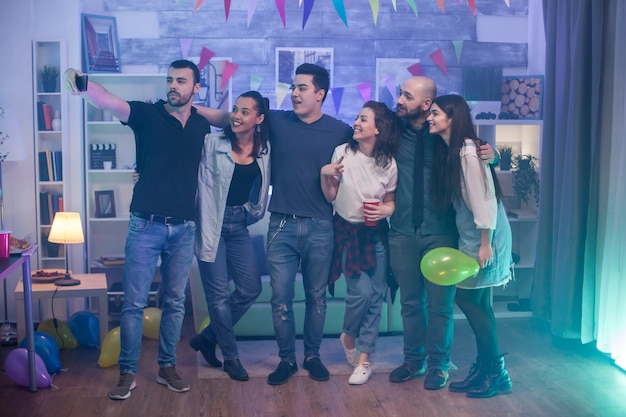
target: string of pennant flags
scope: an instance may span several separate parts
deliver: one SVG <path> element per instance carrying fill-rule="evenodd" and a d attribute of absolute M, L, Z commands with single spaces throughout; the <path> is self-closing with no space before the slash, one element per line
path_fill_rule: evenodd
<path fill-rule="evenodd" d="M 299 7 L 303 8 L 302 29 L 304 29 L 314 6 L 315 0 L 299 0 Z M 348 20 L 346 12 L 345 4 L 349 0 L 331 0 L 337 14 L 347 28 L 348 26 Z M 284 27 L 286 27 L 286 13 L 285 8 L 286 4 L 286 0 L 275 0 L 276 9 L 279 15 Z M 247 24 L 249 28 L 253 16 L 258 5 L 258 0 L 248 0 Z M 369 0 L 370 7 L 374 24 L 377 25 L 379 6 L 379 0 Z M 224 4 L 225 20 L 228 21 L 231 4 L 231 0 L 223 0 Z M 406 0 L 406 2 L 417 18 L 418 12 L 415 0 Z M 475 0 L 465 0 L 471 11 L 472 15 L 476 15 L 476 11 Z M 204 2 L 204 0 L 195 0 L 194 12 L 199 10 Z M 445 14 L 444 0 L 435 0 L 440 8 L 441 12 Z M 391 0 L 394 11 L 397 11 L 397 0 Z M 507 7 L 510 7 L 510 0 L 503 0 Z M 457 7 L 461 7 L 461 0 L 456 0 Z M 179 0 L 181 8 L 186 0 Z"/>
<path fill-rule="evenodd" d="M 354 85 L 334 87 L 329 90 L 337 115 L 341 107 L 341 103 L 344 91 L 349 87 L 355 87 L 359 93 L 364 102 L 371 100 L 371 95 L 372 87 L 370 82 L 362 82 Z M 224 88 L 238 69 L 238 65 L 229 61 L 225 61 L 223 68 L 220 89 Z M 439 48 L 429 55 L 430 58 L 447 77 L 448 74 L 446 63 L 441 49 Z M 277 106 L 281 105 L 285 98 L 289 93 L 291 85 L 287 83 L 277 82 L 275 88 L 277 102 Z M 215 55 L 215 52 L 203 46 L 197 66 L 201 72 Z M 397 99 L 395 86 L 397 81 L 395 75 L 389 75 L 383 80 L 386 88 L 394 101 Z M 254 73 L 250 73 L 250 90 L 258 90 L 263 81 L 263 77 Z M 188 38 L 180 38 L 180 45 L 183 58 L 187 58 L 192 39 Z M 409 73 L 414 76 L 422 75 L 422 67 L 418 59 L 417 61 L 406 68 Z M 457 63 L 459 63 L 461 57 L 463 45 L 463 40 L 452 41 L 455 50 Z"/>

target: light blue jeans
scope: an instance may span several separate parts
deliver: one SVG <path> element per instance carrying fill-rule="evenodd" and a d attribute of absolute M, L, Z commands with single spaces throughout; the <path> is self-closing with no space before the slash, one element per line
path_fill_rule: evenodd
<path fill-rule="evenodd" d="M 303 341 L 305 359 L 319 356 L 319 348 L 322 340 L 326 309 L 326 293 L 327 283 L 334 245 L 333 220 L 323 220 L 312 218 L 294 218 L 277 213 L 271 213 L 267 239 L 268 245 L 267 256 L 272 292 L 271 302 L 272 306 L 273 323 L 281 360 L 296 363 L 295 342 L 295 325 L 292 305 L 294 296 L 295 278 L 300 266 L 303 276 L 303 283 L 306 300 Z M 279 225 L 284 218 L 284 224 L 280 230 Z"/>
<path fill-rule="evenodd" d="M 119 371 L 135 374 L 137 370 L 137 362 L 140 356 L 142 339 L 143 313 L 159 257 L 161 257 L 161 270 L 162 313 L 159 332 L 158 357 L 159 367 L 175 366 L 176 362 L 176 350 L 185 313 L 185 291 L 188 281 L 193 254 L 193 248 L 196 224 L 192 220 L 180 225 L 167 225 L 148 221 L 131 215 L 125 249 L 126 262 L 124 268 L 123 285 L 124 297 L 120 321 L 121 352 L 119 358 Z"/>
<path fill-rule="evenodd" d="M 377 242 L 375 247 L 377 265 L 371 276 L 365 272 L 361 272 L 360 276 L 345 277 L 347 286 L 347 291 L 345 299 L 346 307 L 344 314 L 343 332 L 354 337 L 358 337 L 356 347 L 361 351 L 369 354 L 374 352 L 379 332 L 383 299 L 386 289 L 387 254 L 383 242 Z"/>
<path fill-rule="evenodd" d="M 214 344 L 219 344 L 224 360 L 239 359 L 238 351 L 233 327 L 248 310 L 258 297 L 261 291 L 261 280 L 259 275 L 254 251 L 247 227 L 245 208 L 239 206 L 226 206 L 225 213 L 215 262 L 208 262 L 198 261 L 200 273 L 208 308 L 209 315 L 211 319 L 210 324 L 202 331 L 201 335 Z M 235 285 L 234 292 L 230 292 L 229 281 L 231 277 Z"/>

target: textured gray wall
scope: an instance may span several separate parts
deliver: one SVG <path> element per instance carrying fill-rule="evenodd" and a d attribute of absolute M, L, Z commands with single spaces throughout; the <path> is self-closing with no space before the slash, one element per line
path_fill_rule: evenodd
<path fill-rule="evenodd" d="M 260 0 L 249 27 L 247 27 L 247 1 L 234 0 L 227 23 L 222 1 L 205 0 L 197 12 L 193 11 L 196 0 L 184 0 L 182 6 L 178 0 L 154 0 L 145 2 L 134 0 L 104 0 L 104 11 L 113 15 L 117 12 L 158 12 L 159 37 L 154 39 L 120 38 L 121 65 L 158 65 L 163 72 L 170 62 L 181 57 L 179 38 L 192 38 L 189 56 L 199 56 L 203 47 L 210 49 L 218 56 L 229 56 L 239 67 L 232 80 L 233 96 L 249 90 L 250 74 L 256 74 L 264 78 L 259 90 L 275 103 L 275 47 L 311 47 L 334 48 L 334 87 L 346 86 L 339 117 L 351 121 L 363 103 L 355 84 L 369 82 L 372 86 L 372 98 L 375 98 L 376 79 L 376 58 L 420 58 L 423 73 L 435 79 L 440 93 L 453 91 L 462 92 L 463 67 L 482 66 L 513 68 L 526 68 L 528 63 L 528 43 L 477 42 L 477 17 L 472 15 L 466 1 L 446 0 L 444 15 L 435 0 L 416 0 L 418 14 L 417 18 L 404 0 L 397 0 L 397 12 L 389 0 L 382 0 L 377 25 L 374 24 L 368 1 L 349 1 L 346 6 L 349 28 L 345 26 L 337 14 L 330 0 L 317 0 L 304 30 L 302 28 L 302 10 L 295 0 L 288 0 L 286 7 L 286 27 L 283 26 L 273 0 Z M 528 13 L 528 0 L 511 0 L 508 8 L 503 0 L 476 0 L 477 15 L 526 17 Z M 447 77 L 435 64 L 428 55 L 441 48 L 448 70 Z M 458 64 L 452 41 L 464 40 L 462 56 Z M 323 109 L 327 112 L 336 115 L 330 98 Z"/>

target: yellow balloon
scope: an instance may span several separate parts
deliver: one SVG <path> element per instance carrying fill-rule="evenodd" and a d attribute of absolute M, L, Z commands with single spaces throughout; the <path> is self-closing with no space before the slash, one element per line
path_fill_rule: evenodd
<path fill-rule="evenodd" d="M 103 368 L 112 366 L 117 364 L 119 357 L 121 349 L 120 332 L 120 327 L 118 326 L 110 331 L 105 337 L 101 347 L 101 351 L 98 362 L 98 365 Z"/>
<path fill-rule="evenodd" d="M 161 315 L 162 313 L 160 309 L 152 307 L 144 308 L 143 319 L 143 328 L 142 332 L 143 336 L 153 339 L 159 339 L 159 330 L 161 319 Z"/>
<path fill-rule="evenodd" d="M 201 333 L 210 323 L 210 317 L 208 316 L 204 318 L 199 326 L 198 331 L 197 333 Z"/>
<path fill-rule="evenodd" d="M 427 279 L 435 284 L 443 286 L 455 285 L 477 274 L 480 268 L 476 260 L 456 249 L 447 247 L 440 247 L 427 252 L 421 260 L 420 267 L 422 273 Z"/>
<path fill-rule="evenodd" d="M 54 338 L 60 349 L 73 349 L 78 346 L 78 342 L 65 322 L 58 319 L 47 319 L 41 322 L 38 327 L 37 331 L 45 332 Z"/>

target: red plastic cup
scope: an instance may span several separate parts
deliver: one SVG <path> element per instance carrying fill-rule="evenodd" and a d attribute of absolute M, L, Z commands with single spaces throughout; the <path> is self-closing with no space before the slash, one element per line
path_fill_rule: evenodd
<path fill-rule="evenodd" d="M 363 207 L 370 206 L 379 206 L 381 202 L 377 199 L 364 199 L 363 202 Z M 376 221 L 369 221 L 365 218 L 365 226 L 376 226 L 378 222 Z"/>
<path fill-rule="evenodd" d="M 11 233 L 10 231 L 6 231 L 2 230 L 4 231 L 0 231 L 0 259 L 8 259 L 10 255 L 10 237 Z"/>

